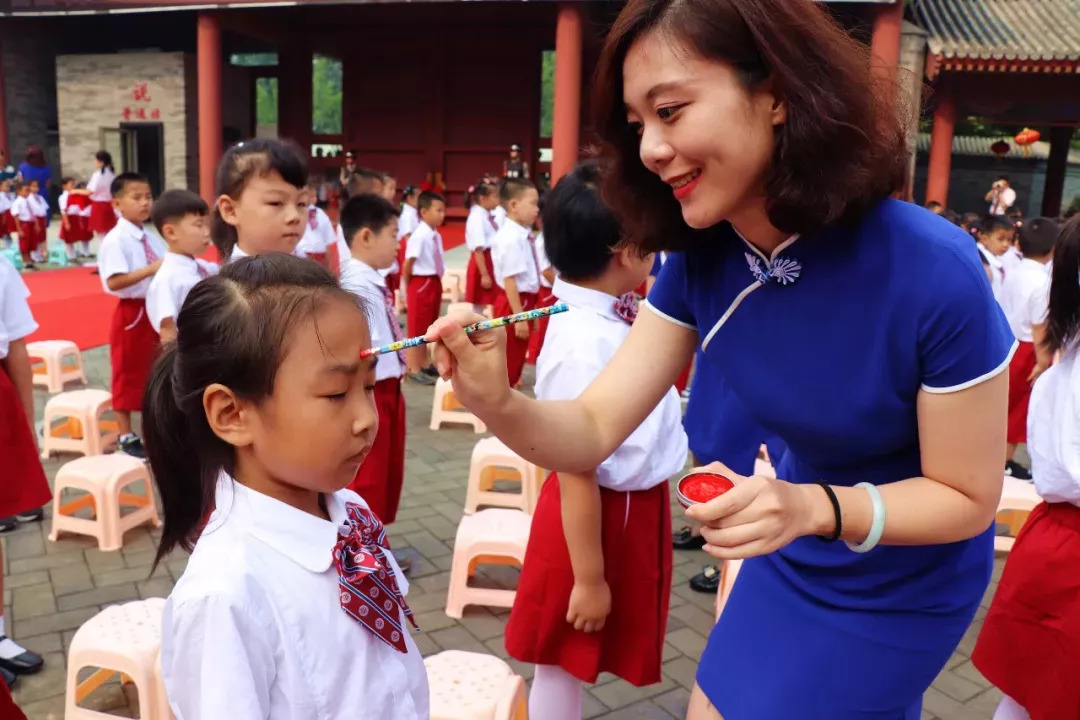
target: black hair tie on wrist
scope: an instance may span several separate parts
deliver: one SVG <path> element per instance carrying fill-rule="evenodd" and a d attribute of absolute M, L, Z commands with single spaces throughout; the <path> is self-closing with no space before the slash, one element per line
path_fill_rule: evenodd
<path fill-rule="evenodd" d="M 834 542 L 840 538 L 842 533 L 842 524 L 840 504 L 833 489 L 827 484 L 823 482 L 819 482 L 820 487 L 824 490 L 830 501 L 834 511 L 835 525 L 833 533 L 829 536 L 816 536 L 822 541 L 828 543 Z"/>

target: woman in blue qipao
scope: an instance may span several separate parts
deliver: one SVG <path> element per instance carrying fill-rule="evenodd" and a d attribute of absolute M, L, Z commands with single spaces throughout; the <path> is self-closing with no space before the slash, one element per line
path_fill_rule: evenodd
<path fill-rule="evenodd" d="M 514 451 L 541 467 L 578 473 L 596 466 L 642 422 L 699 347 L 753 419 L 787 447 L 773 478 L 740 476 L 715 462 L 708 467 L 734 477 L 733 490 L 686 513 L 705 526 L 706 551 L 718 558 L 745 558 L 739 578 L 700 662 L 687 718 L 700 720 L 917 720 L 922 697 L 968 628 L 991 577 L 993 519 L 1002 484 L 1001 455 L 1006 425 L 1007 367 L 1016 342 L 993 298 L 970 235 L 919 207 L 890 198 L 906 175 L 908 152 L 894 87 L 875 81 L 866 48 L 847 36 L 813 0 L 629 0 L 611 29 L 602 53 L 594 90 L 607 170 L 605 196 L 621 216 L 628 239 L 642 251 L 673 250 L 623 346 L 602 374 L 573 402 L 536 402 L 496 381 L 505 365 L 502 333 L 464 335 L 465 317 L 443 318 L 432 329 L 440 373 L 452 379 L 456 395 Z"/>

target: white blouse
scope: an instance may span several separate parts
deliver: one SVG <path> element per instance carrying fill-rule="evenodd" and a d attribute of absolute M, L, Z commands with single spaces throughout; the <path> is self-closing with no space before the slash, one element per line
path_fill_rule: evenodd
<path fill-rule="evenodd" d="M 345 521 L 345 502 L 367 506 L 357 493 L 345 490 L 326 496 L 329 522 L 238 484 L 223 474 L 217 485 L 215 509 L 164 609 L 162 633 L 161 664 L 169 703 L 177 720 L 426 720 L 429 716 L 429 690 L 421 654 L 410 634 L 406 633 L 407 654 L 393 649 L 340 609 L 338 573 L 331 560 L 339 523 Z M 400 590 L 407 594 L 408 582 L 390 557 Z M 402 615 L 403 627 L 412 628 Z"/>
<path fill-rule="evenodd" d="M 1027 446 L 1031 458 L 1033 480 L 1037 493 L 1048 502 L 1067 502 L 1080 506 L 1080 344 L 1074 343 L 1061 359 L 1039 377 L 1033 388 L 1029 404 Z"/>

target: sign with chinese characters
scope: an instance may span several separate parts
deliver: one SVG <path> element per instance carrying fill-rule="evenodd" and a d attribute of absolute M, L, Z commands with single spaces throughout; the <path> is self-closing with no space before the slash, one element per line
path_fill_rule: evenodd
<path fill-rule="evenodd" d="M 123 93 L 119 120 L 123 122 L 161 122 L 161 112 L 159 107 L 155 104 L 153 88 L 147 81 L 136 81 L 133 86 Z"/>

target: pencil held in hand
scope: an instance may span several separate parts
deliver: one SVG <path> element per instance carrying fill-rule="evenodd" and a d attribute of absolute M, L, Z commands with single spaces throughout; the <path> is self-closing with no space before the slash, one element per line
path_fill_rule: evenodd
<path fill-rule="evenodd" d="M 540 318 L 564 312 L 570 308 L 563 302 L 557 302 L 551 306 L 536 309 L 471 324 L 464 328 L 466 334 L 470 334 Z M 379 347 L 372 348 L 362 351 L 360 355 L 361 359 L 373 356 L 385 354 L 423 345 L 427 343 L 423 335 L 411 338 L 405 339 Z"/>

